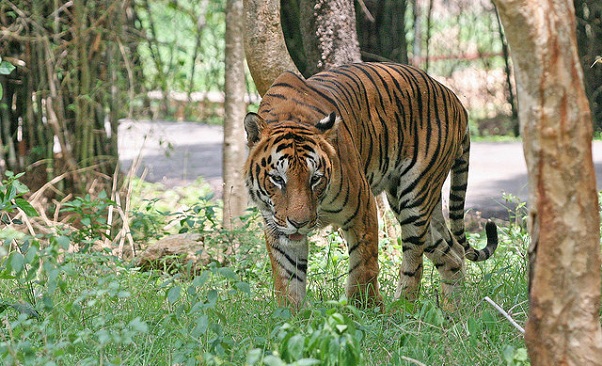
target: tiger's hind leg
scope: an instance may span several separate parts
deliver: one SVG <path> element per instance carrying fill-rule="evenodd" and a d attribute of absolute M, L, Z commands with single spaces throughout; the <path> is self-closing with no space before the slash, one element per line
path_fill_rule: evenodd
<path fill-rule="evenodd" d="M 403 175 L 404 179 L 398 178 L 392 181 L 387 191 L 388 200 L 401 226 L 403 256 L 395 298 L 403 297 L 411 302 L 419 297 L 423 266 L 423 254 L 436 255 L 441 268 L 438 268 L 440 272 L 445 273 L 445 281 L 456 282 L 456 275 L 452 273 L 457 264 L 450 260 L 446 262 L 447 256 L 439 252 L 442 243 L 447 243 L 451 238 L 448 230 L 441 230 L 446 225 L 441 212 L 441 191 L 445 176 L 441 174 L 424 175 L 424 164 L 416 163 L 413 168 L 406 170 Z M 441 171 L 448 171 L 444 167 Z M 449 269 L 446 263 L 450 263 Z"/>
<path fill-rule="evenodd" d="M 416 198 L 403 200 L 396 197 L 395 190 L 387 192 L 388 201 L 401 226 L 403 258 L 399 272 L 399 278 L 397 288 L 395 294 L 395 299 L 402 297 L 409 301 L 416 301 L 420 292 L 420 286 L 423 269 L 423 254 L 428 237 L 430 220 L 430 214 L 424 211 L 421 205 L 416 204 Z"/>
<path fill-rule="evenodd" d="M 437 269 L 441 277 L 443 301 L 442 306 L 445 310 L 452 311 L 456 309 L 458 287 L 464 278 L 464 249 L 452 235 L 446 224 L 442 211 L 441 199 L 440 199 L 433 213 L 430 226 L 430 231 L 431 239 L 424 252 Z"/>

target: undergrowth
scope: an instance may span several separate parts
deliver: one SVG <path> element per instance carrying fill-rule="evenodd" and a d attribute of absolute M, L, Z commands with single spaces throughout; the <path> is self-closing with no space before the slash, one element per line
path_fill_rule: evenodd
<path fill-rule="evenodd" d="M 61 206 L 76 229 L 37 231 L 29 222 L 38 212 L 23 198 L 28 190 L 18 182 L 18 176 L 7 175 L 0 186 L 2 224 L 0 254 L 0 358 L 4 365 L 443 365 L 528 365 L 522 334 L 483 298 L 488 297 L 508 312 L 517 323 L 524 324 L 527 313 L 526 251 L 529 241 L 523 221 L 517 220 L 499 228 L 500 246 L 489 261 L 467 264 L 466 278 L 457 312 L 447 314 L 439 305 L 439 277 L 432 265 L 426 260 L 420 300 L 414 303 L 393 299 L 401 257 L 401 247 L 396 239 L 385 237 L 381 242 L 380 281 L 386 305 L 384 309 L 358 309 L 347 303 L 344 293 L 348 259 L 344 242 L 336 232 L 324 231 L 312 237 L 307 301 L 296 315 L 276 304 L 272 292 L 271 268 L 265 249 L 258 215 L 253 209 L 243 218 L 244 226 L 236 231 L 223 231 L 220 224 L 220 205 L 204 192 L 190 188 L 176 192 L 162 191 L 153 186 L 148 199 L 135 196 L 150 188 L 139 181 L 133 190 L 131 207 L 127 213 L 131 238 L 138 244 L 147 244 L 170 234 L 189 232 L 202 233 L 206 247 L 229 253 L 225 261 L 213 261 L 198 271 L 192 271 L 184 262 L 176 272 L 141 271 L 134 259 L 118 254 L 113 247 L 119 245 L 105 215 L 117 204 L 110 194 L 75 199 Z M 469 234 L 470 244 L 481 247 L 485 244 L 484 234 Z M 97 250 L 92 246 L 98 241 L 110 244 Z"/>

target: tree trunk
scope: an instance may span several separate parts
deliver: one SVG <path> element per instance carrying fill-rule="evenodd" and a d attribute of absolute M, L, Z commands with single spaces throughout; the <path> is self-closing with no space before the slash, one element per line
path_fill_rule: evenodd
<path fill-rule="evenodd" d="M 408 7 L 408 0 L 364 0 L 357 15 L 358 19 L 358 38 L 362 54 L 362 59 L 366 61 L 382 61 L 386 60 L 406 64 L 408 63 L 408 52 L 407 48 L 405 15 Z"/>
<path fill-rule="evenodd" d="M 280 24 L 280 0 L 244 0 L 245 28 L 244 32 L 245 40 L 245 50 L 246 58 L 249 69 L 258 91 L 262 96 L 267 90 L 271 84 L 282 72 L 291 71 L 300 74 L 288 52 Z"/>
<path fill-rule="evenodd" d="M 308 70 L 310 74 L 336 66 L 354 62 L 361 62 L 359 43 L 357 38 L 355 13 L 353 1 L 349 0 L 300 0 L 301 28 L 304 48 L 308 61 Z"/>
<path fill-rule="evenodd" d="M 590 109 L 584 90 L 583 75 L 576 49 L 575 16 L 572 0 L 543 0 L 535 2 L 526 0 L 496 0 L 512 53 L 516 74 L 519 103 L 519 115 L 529 176 L 530 200 L 530 230 L 532 241 L 529 251 L 530 269 L 529 288 L 530 310 L 525 337 L 532 365 L 602 365 L 602 334 L 599 317 L 600 301 L 600 253 L 598 204 L 591 147 L 592 129 Z"/>
<path fill-rule="evenodd" d="M 288 52 L 298 69 L 302 72 L 305 77 L 311 76 L 307 67 L 307 58 L 303 46 L 303 37 L 300 28 L 301 17 L 300 12 L 299 0 L 289 0 L 285 1 L 281 1 L 281 25 Z"/>
<path fill-rule="evenodd" d="M 243 36 L 244 32 L 243 21 L 243 0 L 227 0 L 226 16 L 225 85 L 225 111 L 223 157 L 223 174 L 224 188 L 223 193 L 224 207 L 223 224 L 225 229 L 232 229 L 238 222 L 237 218 L 242 215 L 247 205 L 245 188 L 240 165 L 246 154 L 243 122 L 246 111 L 246 104 L 244 98 L 246 92 L 244 62 L 244 55 Z"/>
<path fill-rule="evenodd" d="M 594 127 L 598 130 L 602 130 L 602 63 L 595 63 L 598 58 L 602 56 L 602 1 L 598 0 L 574 0 L 577 19 L 577 40 L 582 63 L 581 64 L 584 69 L 586 92 L 589 98 L 591 108 L 594 122 Z"/>

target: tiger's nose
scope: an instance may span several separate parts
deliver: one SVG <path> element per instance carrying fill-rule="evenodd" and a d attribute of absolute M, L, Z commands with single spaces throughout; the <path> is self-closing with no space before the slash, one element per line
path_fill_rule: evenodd
<path fill-rule="evenodd" d="M 290 224 L 294 226 L 294 227 L 298 229 L 305 226 L 309 223 L 309 220 L 301 221 L 303 222 L 296 221 L 292 219 L 289 218 L 288 220 Z"/>

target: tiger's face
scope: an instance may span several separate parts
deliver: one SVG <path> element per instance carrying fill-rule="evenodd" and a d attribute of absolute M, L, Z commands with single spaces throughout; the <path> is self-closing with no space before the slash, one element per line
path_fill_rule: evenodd
<path fill-rule="evenodd" d="M 291 121 L 286 121 L 268 124 L 256 114 L 250 113 L 244 118 L 250 152 L 245 168 L 246 184 L 250 197 L 258 207 L 266 222 L 269 233 L 278 238 L 285 238 L 291 241 L 303 241 L 310 231 L 320 225 L 320 204 L 326 195 L 332 179 L 332 164 L 331 157 L 335 152 L 328 138 L 334 129 L 336 118 L 334 112 L 313 126 Z"/>

